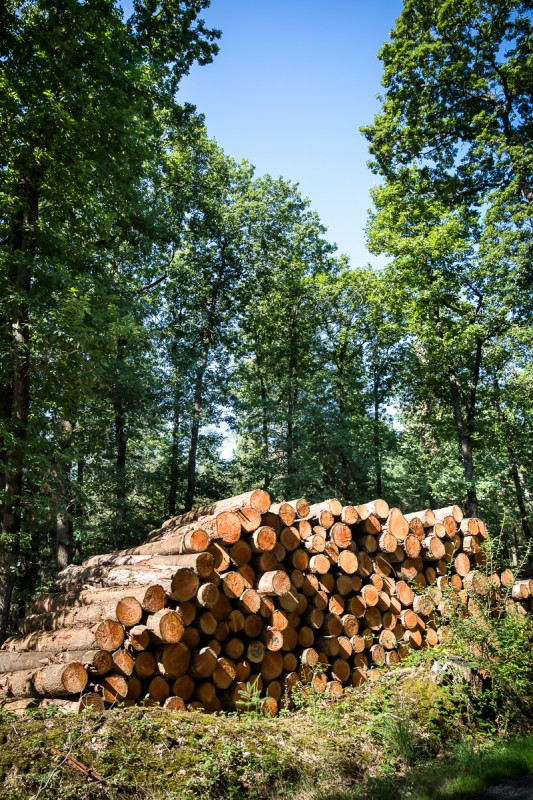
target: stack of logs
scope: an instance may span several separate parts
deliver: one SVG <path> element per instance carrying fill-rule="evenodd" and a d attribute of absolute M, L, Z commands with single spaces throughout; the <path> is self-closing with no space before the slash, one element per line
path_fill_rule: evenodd
<path fill-rule="evenodd" d="M 451 635 L 441 615 L 479 613 L 480 598 L 503 598 L 514 613 L 529 613 L 533 581 L 515 582 L 510 570 L 487 575 L 482 543 L 488 533 L 481 519 L 465 518 L 459 506 L 404 514 L 381 499 L 357 506 L 343 505 L 334 499 L 311 505 L 304 499 L 272 505 L 268 492 L 256 490 L 168 520 L 139 547 L 87 559 L 81 566 L 69 566 L 60 573 L 51 592 L 40 596 L 21 626 L 21 634 L 6 641 L 0 652 L 0 698 L 12 710 L 32 704 L 59 704 L 68 710 L 89 705 L 101 709 L 106 704 L 161 704 L 173 710 L 240 709 L 261 692 L 264 713 L 275 714 L 282 703 L 290 703 L 290 692 L 299 682 L 334 696 L 373 677 L 380 667 L 396 664 L 413 648 L 439 645 Z"/>

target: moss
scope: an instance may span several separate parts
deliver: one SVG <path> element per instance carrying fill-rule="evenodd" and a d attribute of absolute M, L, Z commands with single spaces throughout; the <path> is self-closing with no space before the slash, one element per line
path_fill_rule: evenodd
<path fill-rule="evenodd" d="M 452 687 L 438 686 L 424 670 L 390 673 L 348 694 L 340 703 L 310 697 L 294 712 L 272 720 L 249 714 L 238 717 L 230 715 L 175 714 L 154 708 L 131 708 L 56 717 L 42 712 L 30 718 L 10 718 L 0 723 L 0 799 L 11 800 L 38 795 L 40 800 L 93 800 L 139 798 L 150 800 L 215 800 L 219 798 L 245 800 L 283 800 L 294 797 L 313 798 L 326 791 L 331 795 L 361 790 L 366 782 L 404 773 L 409 766 L 443 754 L 460 738 L 485 736 L 469 713 L 467 700 Z M 80 772 L 65 760 L 67 753 L 104 778 L 100 782 Z"/>

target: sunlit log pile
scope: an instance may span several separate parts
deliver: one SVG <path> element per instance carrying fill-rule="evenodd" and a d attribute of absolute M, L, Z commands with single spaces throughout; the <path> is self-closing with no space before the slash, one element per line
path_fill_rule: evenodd
<path fill-rule="evenodd" d="M 19 632 L 0 648 L 0 697 L 5 706 L 16 711 L 29 705 L 58 704 L 66 710 L 121 704 L 163 705 L 171 710 L 240 710 L 261 692 L 263 713 L 274 715 L 283 704 L 290 704 L 291 693 L 298 684 L 338 698 L 347 687 L 357 686 L 375 676 L 381 668 L 399 663 L 413 649 L 436 646 L 450 638 L 450 628 L 443 622 L 452 614 L 478 614 L 481 602 L 502 600 L 513 613 L 526 614 L 530 610 L 533 581 L 515 581 L 510 569 L 489 574 L 483 542 L 488 533 L 481 519 L 465 518 L 459 506 L 405 513 L 380 499 L 353 507 L 332 499 L 310 506 L 305 499 L 272 504 L 267 491 L 255 490 L 170 519 L 139 547 L 90 558 L 80 566 L 69 566 L 59 574 L 51 592 L 39 596 Z"/>

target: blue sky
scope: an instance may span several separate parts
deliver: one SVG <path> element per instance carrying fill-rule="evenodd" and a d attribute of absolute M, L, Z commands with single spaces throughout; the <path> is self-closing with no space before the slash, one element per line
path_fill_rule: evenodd
<path fill-rule="evenodd" d="M 371 186 L 377 181 L 366 165 L 369 156 L 366 142 L 358 130 L 360 126 L 371 122 L 378 107 L 376 96 L 380 91 L 381 67 L 377 52 L 393 26 L 402 6 L 401 0 L 381 0 L 373 4 L 360 0 L 252 0 L 212 0 L 211 7 L 202 15 L 208 25 L 221 29 L 220 52 L 211 65 L 193 68 L 180 87 L 180 100 L 193 103 L 204 114 L 208 130 L 228 154 L 238 159 L 245 158 L 256 165 L 258 174 L 268 173 L 297 182 L 328 229 L 328 239 L 338 244 L 340 251 L 349 254 L 352 265 L 377 262 L 366 250 L 364 233 Z"/>

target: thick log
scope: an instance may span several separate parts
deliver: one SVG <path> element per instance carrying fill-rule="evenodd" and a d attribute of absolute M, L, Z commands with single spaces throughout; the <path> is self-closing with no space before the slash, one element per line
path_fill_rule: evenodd
<path fill-rule="evenodd" d="M 95 604 L 104 604 L 108 602 L 118 602 L 125 597 L 133 597 L 139 602 L 144 611 L 155 612 L 166 606 L 167 597 L 164 589 L 159 584 L 153 584 L 146 586 L 138 586 L 132 585 L 125 588 L 108 588 L 84 589 L 80 591 L 54 594 L 41 594 L 33 604 L 33 613 L 38 614 L 65 610 L 69 610 L 73 607 Z"/>
<path fill-rule="evenodd" d="M 464 515 L 461 508 L 457 505 L 450 505 L 450 506 L 434 510 L 434 514 L 437 521 L 441 521 L 447 516 L 452 516 L 456 522 L 456 523 L 460 523 Z"/>
<path fill-rule="evenodd" d="M 210 541 L 208 535 L 203 529 L 199 529 L 183 532 L 177 531 L 160 542 L 148 542 L 138 546 L 102 555 L 97 555 L 83 561 L 81 566 L 88 567 L 107 566 L 115 564 L 125 563 L 122 559 L 131 556 L 166 556 L 188 554 L 196 554 L 207 550 Z"/>
<path fill-rule="evenodd" d="M 388 516 L 383 528 L 395 537 L 399 541 L 404 541 L 409 532 L 409 522 L 398 507 L 391 508 Z"/>
<path fill-rule="evenodd" d="M 97 622 L 103 619 L 111 619 L 129 627 L 136 625 L 142 618 L 143 609 L 140 604 L 135 598 L 126 596 L 118 601 L 109 601 L 101 605 L 96 604 L 76 607 L 68 611 L 67 610 L 27 616 L 20 625 L 21 633 L 29 633 L 35 631 L 56 630 L 77 625 Z"/>
<path fill-rule="evenodd" d="M 291 586 L 290 579 L 287 573 L 280 570 L 276 570 L 262 574 L 256 584 L 256 589 L 259 594 L 274 595 L 286 595 L 290 590 Z"/>
<path fill-rule="evenodd" d="M 95 649 L 113 651 L 118 649 L 123 645 L 125 634 L 124 629 L 121 624 L 111 620 L 105 620 L 99 624 L 91 626 L 61 629 L 57 631 L 45 632 L 36 632 L 10 638 L 4 644 L 2 649 L 11 652 L 20 650 L 45 651 L 57 653 L 70 650 L 90 650 Z"/>
<path fill-rule="evenodd" d="M 237 496 L 215 502 L 210 505 L 198 508 L 172 518 L 166 521 L 160 530 L 164 530 L 170 528 L 176 528 L 198 520 L 202 518 L 214 517 L 220 513 L 229 511 L 233 512 L 244 508 L 249 507 L 261 514 L 268 513 L 271 503 L 270 496 L 266 491 L 258 489 L 241 494 Z"/>
<path fill-rule="evenodd" d="M 51 662 L 58 663 L 67 663 L 75 661 L 80 663 L 93 674 L 104 674 L 112 669 L 113 663 L 111 653 L 105 650 L 75 651 L 49 652 L 36 651 L 18 652 L 12 652 L 0 650 L 0 673 L 11 672 L 23 670 L 34 670 Z"/>
<path fill-rule="evenodd" d="M 382 522 L 386 521 L 390 511 L 389 506 L 384 499 L 377 499 L 357 506 L 357 511 L 362 521 L 366 520 L 370 515 L 374 515 Z"/>
<path fill-rule="evenodd" d="M 9 697 L 27 697 L 38 696 L 59 697 L 79 694 L 84 690 L 88 680 L 88 674 L 82 663 L 72 662 L 67 664 L 50 664 L 37 670 L 25 670 L 3 674 L 1 680 L 3 688 Z"/>
<path fill-rule="evenodd" d="M 432 527 L 436 521 L 436 517 L 434 511 L 430 509 L 424 509 L 424 510 L 412 512 L 404 515 L 405 518 L 410 524 L 413 519 L 418 519 L 421 523 L 424 528 Z"/>

